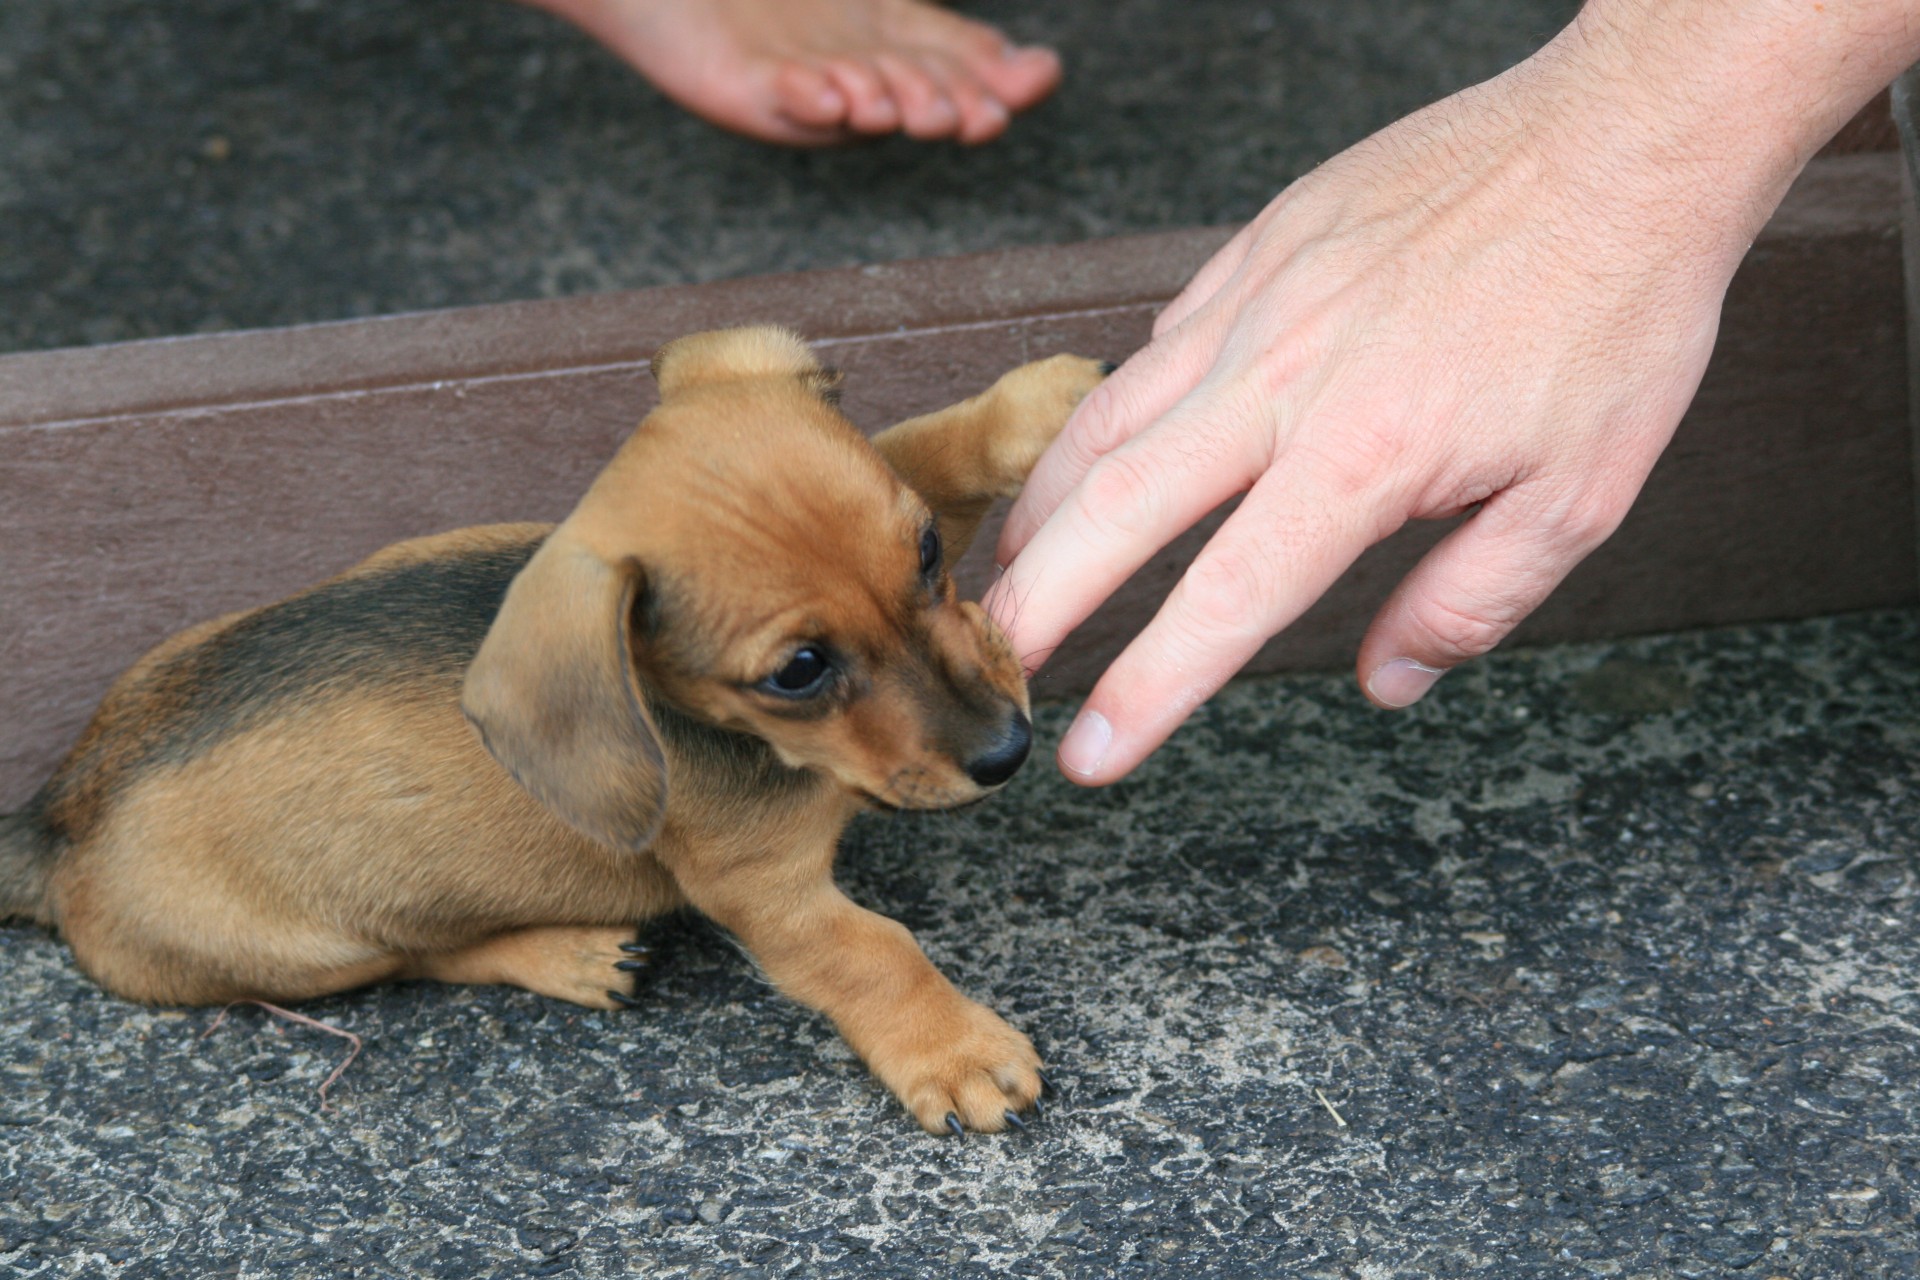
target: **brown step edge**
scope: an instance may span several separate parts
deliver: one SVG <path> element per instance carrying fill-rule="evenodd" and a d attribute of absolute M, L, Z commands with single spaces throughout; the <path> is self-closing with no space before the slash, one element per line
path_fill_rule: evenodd
<path fill-rule="evenodd" d="M 570 299 L 0 357 L 0 813 L 21 804 L 76 735 L 109 680 L 161 636 L 217 613 L 275 599 L 397 539 L 478 522 L 560 518 L 653 397 L 645 363 L 658 344 L 690 330 L 759 321 L 793 325 L 847 373 L 845 407 L 869 431 L 971 393 L 1014 364 L 1063 350 L 1120 359 L 1145 342 L 1153 314 L 1226 237 L 1221 230 L 1193 230 L 1054 247 Z M 1899 238 L 1901 187 L 1896 155 L 1828 155 L 1815 161 L 1756 244 L 1728 296 L 1718 350 L 1694 407 L 1627 522 L 1522 630 L 1525 641 L 1591 638 L 1912 603 L 1916 596 L 1914 506 Z M 1443 528 L 1409 528 L 1363 558 L 1314 610 L 1260 653 L 1250 671 L 1343 665 L 1384 592 Z M 1081 693 L 1155 606 L 1207 530 L 1203 527 L 1151 563 L 1052 660 L 1035 685 L 1043 698 Z M 966 590 L 982 586 L 991 531 L 963 569 Z"/>

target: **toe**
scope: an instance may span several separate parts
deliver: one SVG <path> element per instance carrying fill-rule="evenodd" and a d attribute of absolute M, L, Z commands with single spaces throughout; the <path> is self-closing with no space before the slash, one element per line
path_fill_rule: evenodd
<path fill-rule="evenodd" d="M 809 129 L 837 130 L 847 122 L 848 105 L 845 97 L 829 75 L 821 68 L 807 63 L 790 62 L 782 65 L 775 73 L 773 83 L 778 109 L 796 124 Z"/>
<path fill-rule="evenodd" d="M 901 127 L 899 110 L 882 76 L 867 62 L 849 58 L 836 58 L 826 64 L 826 73 L 847 102 L 847 125 L 856 132 L 871 134 L 893 133 Z"/>
<path fill-rule="evenodd" d="M 964 1082 L 955 1091 L 955 1109 L 962 1117 L 968 1128 L 981 1132 L 999 1132 L 1008 1127 L 1005 1117 L 1013 1109 L 1011 1100 L 990 1078 L 979 1076 Z"/>
<path fill-rule="evenodd" d="M 961 141 L 969 145 L 976 145 L 990 141 L 1005 133 L 1010 124 L 1010 116 L 1006 107 L 991 95 L 981 94 L 977 108 L 964 112 L 967 122 L 959 136 Z"/>
<path fill-rule="evenodd" d="M 940 78 L 944 90 L 955 106 L 960 120 L 954 134 L 963 144 L 975 145 L 989 141 L 1005 132 L 1010 122 L 1010 113 L 989 89 L 959 64 L 948 61 L 939 65 Z"/>
<path fill-rule="evenodd" d="M 892 54 L 881 54 L 876 59 L 876 64 L 899 110 L 903 131 L 921 141 L 952 137 L 961 126 L 961 116 L 936 76 L 925 63 Z"/>
<path fill-rule="evenodd" d="M 617 956 L 611 960 L 612 975 L 608 975 L 614 985 L 604 991 L 610 1003 L 607 1007 L 624 1008 L 640 1008 L 642 988 L 654 968 L 653 950 L 635 936 L 617 943 Z"/>
<path fill-rule="evenodd" d="M 939 1082 L 930 1081 L 906 1100 L 914 1117 L 927 1132 L 938 1135 L 967 1131 L 991 1133 L 1013 1128 L 1025 1129 L 1025 1113 L 1039 1114 L 1040 1074 L 1030 1065 L 1007 1063 L 993 1069 L 977 1068 Z"/>
<path fill-rule="evenodd" d="M 1057 53 L 1046 47 L 1006 48 L 999 57 L 991 59 L 969 58 L 964 64 L 1008 110 L 1017 112 L 1032 106 L 1056 90 L 1062 78 L 1062 63 Z"/>

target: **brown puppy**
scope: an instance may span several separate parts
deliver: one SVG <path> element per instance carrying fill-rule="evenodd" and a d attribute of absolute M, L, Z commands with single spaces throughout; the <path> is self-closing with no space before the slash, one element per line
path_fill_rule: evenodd
<path fill-rule="evenodd" d="M 1031 739 L 1021 667 L 978 606 L 958 601 L 943 565 L 963 552 L 991 500 L 1013 491 L 1103 369 L 1066 355 L 1016 369 L 981 396 L 865 440 L 832 406 L 833 377 L 792 334 L 764 327 L 698 335 L 670 344 L 654 361 L 663 402 L 622 447 L 564 524 L 477 527 L 391 546 L 344 574 L 278 604 L 212 621 L 161 644 L 116 683 L 79 743 L 23 814 L 0 820 L 0 910 L 59 927 L 88 974 L 129 998 L 163 1003 L 298 1000 L 394 977 L 512 984 L 595 1008 L 627 1004 L 635 922 L 689 903 L 734 933 L 782 990 L 824 1013 L 927 1130 L 1000 1129 L 1039 1095 L 1038 1057 L 1027 1039 L 934 970 L 903 926 L 855 906 L 834 885 L 831 868 L 844 824 L 866 805 L 935 809 L 970 802 L 1008 780 Z"/>

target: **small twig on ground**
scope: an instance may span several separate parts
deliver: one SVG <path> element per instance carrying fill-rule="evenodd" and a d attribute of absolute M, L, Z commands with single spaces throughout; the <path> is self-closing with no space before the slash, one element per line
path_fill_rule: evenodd
<path fill-rule="evenodd" d="M 204 1039 L 213 1034 L 226 1020 L 230 1011 L 239 1004 L 252 1004 L 286 1020 L 343 1038 L 351 1044 L 351 1050 L 319 1087 L 320 1109 L 323 1113 L 329 1111 L 328 1091 L 363 1050 L 363 1039 L 357 1034 L 262 1000 L 248 999 L 227 1004 L 199 1039 Z"/>
<path fill-rule="evenodd" d="M 1349 1125 L 1320 1088 L 1314 1087 L 1314 1093 L 1319 1101 L 1332 1117 L 1340 1129 L 1347 1129 Z"/>

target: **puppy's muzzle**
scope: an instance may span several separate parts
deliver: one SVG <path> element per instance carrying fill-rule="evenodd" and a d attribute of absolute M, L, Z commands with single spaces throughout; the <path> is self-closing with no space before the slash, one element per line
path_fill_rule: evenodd
<path fill-rule="evenodd" d="M 1015 708 L 1008 728 L 998 742 L 986 752 L 965 765 L 965 772 L 977 785 L 986 788 L 996 787 L 1006 782 L 1018 771 L 1029 755 L 1032 741 L 1031 723 L 1026 714 Z"/>

